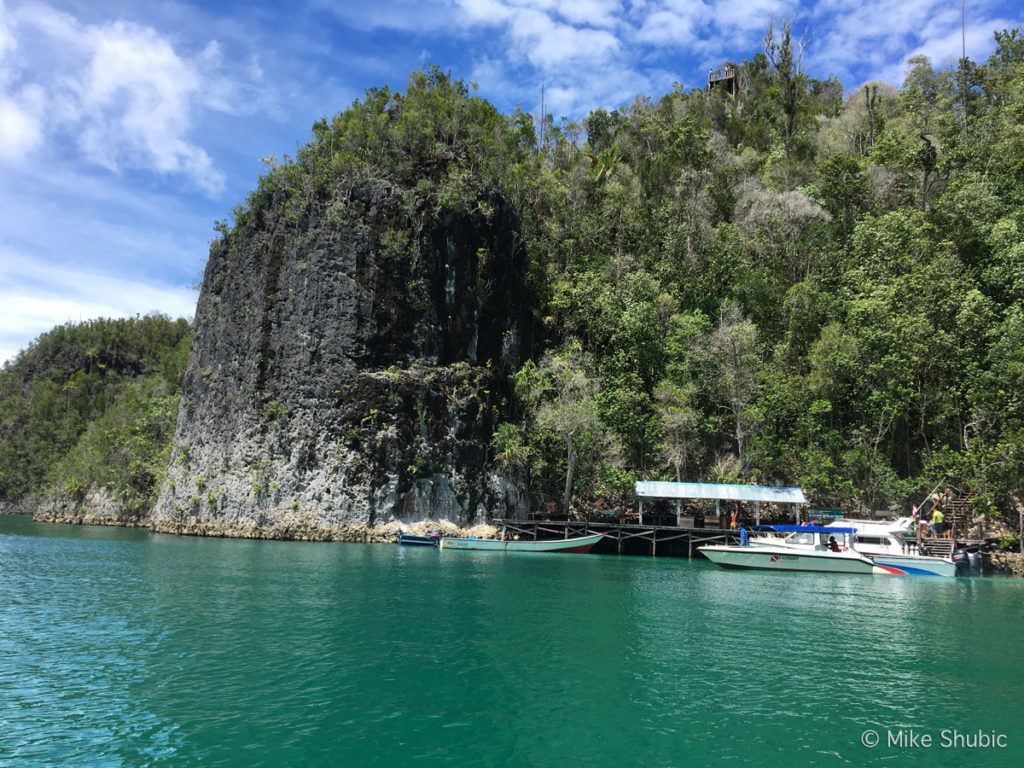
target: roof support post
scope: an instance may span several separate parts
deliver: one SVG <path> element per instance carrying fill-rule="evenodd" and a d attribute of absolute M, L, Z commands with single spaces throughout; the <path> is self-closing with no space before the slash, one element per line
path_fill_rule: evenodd
<path fill-rule="evenodd" d="M 761 501 L 757 501 L 755 504 L 755 524 L 759 526 L 760 524 L 760 519 Z"/>
<path fill-rule="evenodd" d="M 680 528 L 681 522 L 681 501 L 677 498 L 675 502 L 676 514 L 676 526 Z"/>

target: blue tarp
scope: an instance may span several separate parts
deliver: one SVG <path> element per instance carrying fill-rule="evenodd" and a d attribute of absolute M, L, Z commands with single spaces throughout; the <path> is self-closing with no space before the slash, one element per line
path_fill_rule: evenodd
<path fill-rule="evenodd" d="M 817 533 L 840 534 L 853 534 L 857 532 L 855 528 L 808 525 L 774 525 L 770 526 L 761 526 L 762 529 L 766 528 L 779 532 L 806 532 Z"/>

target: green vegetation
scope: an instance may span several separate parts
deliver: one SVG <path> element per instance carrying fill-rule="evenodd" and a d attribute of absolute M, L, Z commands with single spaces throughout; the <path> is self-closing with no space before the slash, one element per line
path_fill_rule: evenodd
<path fill-rule="evenodd" d="M 131 510 L 143 510 L 152 502 L 167 461 L 175 427 L 180 385 L 189 351 L 190 331 L 188 322 L 155 315 L 128 319 L 102 319 L 57 327 L 41 336 L 0 371 L 0 499 L 15 499 L 31 494 L 57 491 L 81 497 L 91 488 L 104 488 Z"/>
<path fill-rule="evenodd" d="M 326 189 L 371 177 L 394 180 L 418 207 L 488 209 L 482 201 L 497 188 L 516 205 L 529 255 L 539 342 L 534 359 L 514 378 L 519 405 L 497 429 L 490 449 L 500 466 L 528 475 L 533 491 L 559 501 L 627 492 L 636 477 L 800 483 L 828 506 L 878 507 L 919 497 L 941 479 L 975 492 L 978 508 L 1008 508 L 1024 473 L 1024 253 L 1021 243 L 1024 226 L 1024 38 L 1018 30 L 997 33 L 997 50 L 985 65 L 965 60 L 954 70 L 935 69 L 924 57 L 911 58 L 902 90 L 875 82 L 849 94 L 834 80 L 816 80 L 801 71 L 789 28 L 774 29 L 764 52 L 739 65 L 740 91 L 682 89 L 614 111 L 596 110 L 579 122 L 546 120 L 543 146 L 531 119 L 520 111 L 506 117 L 438 69 L 413 74 L 405 94 L 376 88 L 333 119 L 320 121 L 296 158 L 275 162 L 224 237 L 251 225 L 266 206 L 286 204 L 297 222 Z"/>
<path fill-rule="evenodd" d="M 902 89 L 875 82 L 845 95 L 838 81 L 813 79 L 801 70 L 787 26 L 771 33 L 765 51 L 740 64 L 739 92 L 676 89 L 656 100 L 639 98 L 623 110 L 596 110 L 579 122 L 546 120 L 543 145 L 529 114 L 504 115 L 438 69 L 412 74 L 406 93 L 374 88 L 340 115 L 314 124 L 312 140 L 291 159 L 268 159 L 269 170 L 213 246 L 215 250 L 276 208 L 297 232 L 331 191 L 371 177 L 395 182 L 412 210 L 471 209 L 489 216 L 495 189 L 514 203 L 529 256 L 537 333 L 535 355 L 513 379 L 517 407 L 500 417 L 490 449 L 499 465 L 529 478 L 533 492 L 560 502 L 627 493 L 636 477 L 803 484 L 826 507 L 878 507 L 919 498 L 941 479 L 975 493 L 975 508 L 1008 510 L 1024 486 L 1024 35 L 1018 30 L 996 33 L 997 50 L 984 65 L 964 59 L 955 69 L 936 69 L 923 56 L 911 59 Z M 91 338 L 103 323 L 64 327 L 46 335 L 2 372 L 0 496 L 11 498 L 49 483 L 96 482 L 144 497 L 160 462 L 187 339 L 185 323 L 145 318 L 117 326 L 149 341 L 129 344 L 140 363 L 127 369 L 102 356 L 115 343 Z M 275 400 L 266 406 L 268 420 L 287 415 Z M 411 240 L 395 237 L 388 247 L 414 247 Z"/>

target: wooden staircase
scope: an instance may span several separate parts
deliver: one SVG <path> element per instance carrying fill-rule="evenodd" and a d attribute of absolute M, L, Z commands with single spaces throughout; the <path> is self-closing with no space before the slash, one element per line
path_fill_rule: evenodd
<path fill-rule="evenodd" d="M 940 557 L 946 559 L 951 559 L 954 549 L 954 539 L 926 539 L 921 542 L 919 550 L 921 554 L 934 557 Z"/>
<path fill-rule="evenodd" d="M 948 539 L 954 540 L 965 537 L 973 517 L 972 510 L 973 501 L 976 495 L 974 491 L 961 492 L 953 486 L 948 486 L 946 490 L 946 498 L 941 506 L 946 526 L 943 536 Z M 929 521 L 935 503 L 930 494 L 917 510 L 922 520 Z M 938 540 L 928 539 L 933 542 Z"/>
<path fill-rule="evenodd" d="M 971 510 L 975 493 L 970 491 L 951 500 L 948 504 L 948 510 L 944 510 L 946 514 L 945 519 L 948 525 L 951 538 L 963 537 L 967 530 L 972 519 Z"/>

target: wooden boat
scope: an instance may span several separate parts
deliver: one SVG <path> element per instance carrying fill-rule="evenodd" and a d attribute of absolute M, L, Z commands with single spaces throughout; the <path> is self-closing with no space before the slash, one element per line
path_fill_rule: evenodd
<path fill-rule="evenodd" d="M 566 539 L 528 540 L 512 540 L 488 539 L 443 537 L 440 545 L 442 549 L 503 551 L 510 552 L 525 552 L 546 553 L 550 552 L 565 553 L 587 553 L 599 541 L 603 538 L 603 534 L 595 534 L 581 537 Z"/>
<path fill-rule="evenodd" d="M 442 537 L 434 534 L 425 536 L 400 533 L 396 543 L 400 545 L 415 546 L 430 546 L 437 547 Z"/>

